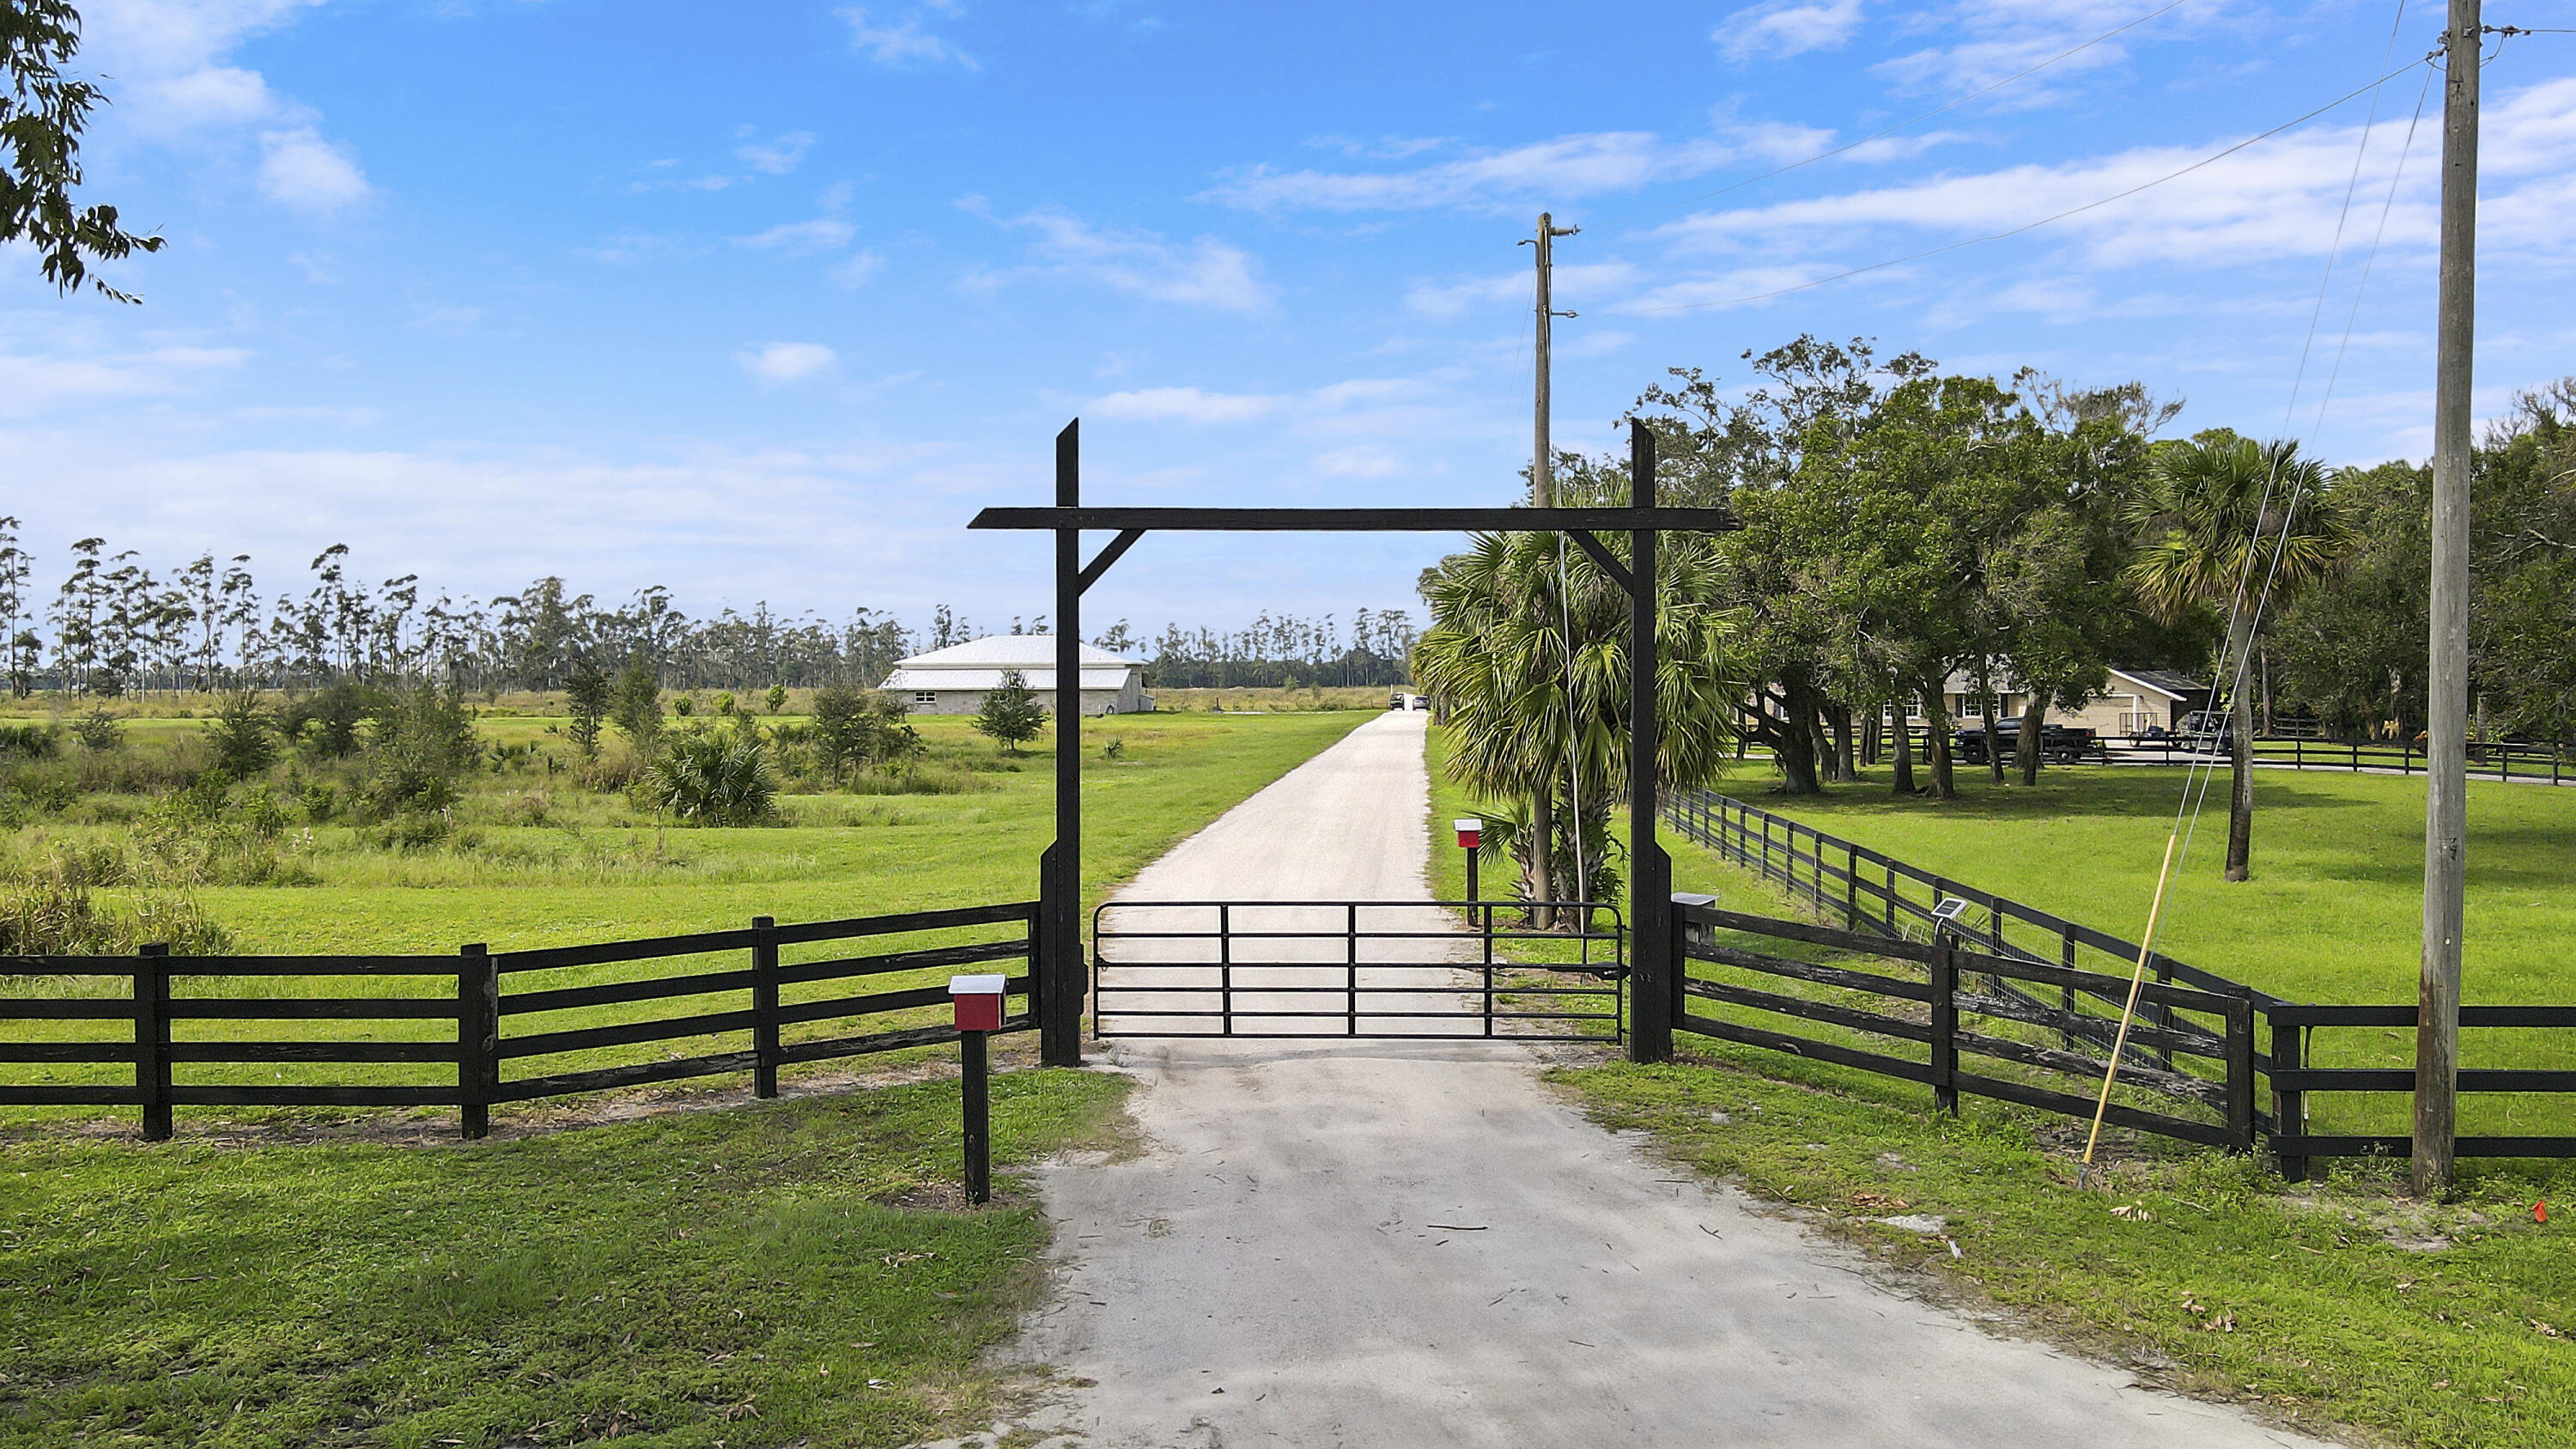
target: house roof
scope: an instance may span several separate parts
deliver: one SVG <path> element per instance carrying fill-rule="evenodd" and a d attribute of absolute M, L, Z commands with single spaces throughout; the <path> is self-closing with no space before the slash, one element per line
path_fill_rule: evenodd
<path fill-rule="evenodd" d="M 2209 686 L 2179 672 L 2159 670 L 2135 670 L 2113 667 L 2110 674 L 2141 689 L 2178 701 L 2209 692 Z"/>
<path fill-rule="evenodd" d="M 993 669 L 1016 668 L 1025 672 L 1035 669 L 1052 669 L 1056 662 L 1056 638 L 1050 634 L 1026 634 L 989 636 L 901 660 L 902 669 Z M 1079 660 L 1087 671 L 1101 666 L 1133 668 L 1142 666 L 1136 661 L 1126 659 L 1083 642 L 1077 646 Z"/>
<path fill-rule="evenodd" d="M 1006 668 L 971 668 L 950 666 L 927 668 L 898 667 L 879 687 L 891 691 L 989 691 L 1003 687 Z M 1126 665 L 1104 669 L 1080 670 L 1080 687 L 1086 690 L 1116 691 L 1124 688 L 1138 666 Z M 1056 688 L 1056 672 L 1052 667 L 1019 669 L 1025 686 L 1041 694 Z"/>

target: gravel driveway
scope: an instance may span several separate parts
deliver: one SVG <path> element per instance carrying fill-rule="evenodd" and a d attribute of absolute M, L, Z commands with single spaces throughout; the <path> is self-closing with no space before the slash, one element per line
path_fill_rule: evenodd
<path fill-rule="evenodd" d="M 1534 1079 L 1543 1052 L 1585 1051 L 1475 1041 L 1129 1042 L 1106 1055 L 1143 1080 L 1132 1106 L 1150 1147 L 1138 1161 L 1047 1168 L 1040 1181 L 1057 1233 L 1058 1297 L 1031 1320 L 1016 1353 L 1066 1374 L 1066 1386 L 1014 1428 L 1052 1444 L 1108 1446 L 1566 1446 L 1600 1444 L 1998 1449 L 2049 1446 L 2218 1448 L 2315 1443 L 2230 1411 L 2133 1386 L 2127 1373 L 2077 1360 L 1880 1288 L 1859 1259 L 1751 1208 L 1739 1193 L 1686 1180 L 1572 1111 Z M 1424 899 L 1427 797 L 1421 714 L 1389 713 L 1273 785 L 1146 870 L 1126 899 Z"/>

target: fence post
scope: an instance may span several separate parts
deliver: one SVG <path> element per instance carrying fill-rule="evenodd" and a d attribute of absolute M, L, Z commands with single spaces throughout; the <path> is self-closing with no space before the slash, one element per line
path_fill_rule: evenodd
<path fill-rule="evenodd" d="M 1858 920 L 1857 895 L 1858 846 L 1853 842 L 1846 842 L 1847 857 L 1844 925 L 1846 929 L 1856 929 Z"/>
<path fill-rule="evenodd" d="M 1932 999 L 1930 1005 L 1930 1065 L 1937 1109 L 1958 1114 L 1958 1093 L 1955 1085 L 1957 1014 L 1957 983 L 1952 941 L 1948 929 L 1936 926 L 1932 957 L 1929 966 Z"/>
<path fill-rule="evenodd" d="M 2174 1029 L 2175 1019 L 2172 1007 L 2168 1004 L 2158 1004 L 2151 1010 L 2151 1018 L 2169 1038 Z M 2169 987 L 2173 977 L 2161 954 L 2157 953 L 2155 965 L 2156 985 Z M 2157 1048 L 2159 1060 L 2164 1070 L 2173 1071 L 2173 1053 L 2169 1042 Z"/>
<path fill-rule="evenodd" d="M 1218 905 L 1219 916 L 1221 1027 L 1221 1034 L 1227 1036 L 1234 1035 L 1230 917 L 1230 905 Z"/>
<path fill-rule="evenodd" d="M 756 1099 L 775 1099 L 778 1094 L 777 1082 L 780 1048 L 780 988 L 778 979 L 779 957 L 774 918 L 766 915 L 753 918 L 754 941 L 751 960 L 754 1064 L 753 1092 Z"/>
<path fill-rule="evenodd" d="M 169 1002 L 171 998 L 167 943 L 154 943 L 141 946 L 132 989 L 135 1014 L 136 1083 L 142 1106 L 142 1130 L 145 1141 L 166 1141 L 172 1134 Z"/>
<path fill-rule="evenodd" d="M 2273 1019 L 2271 1065 L 2273 1076 L 2272 1096 L 2275 1140 L 2306 1135 L 2305 1091 L 2283 1088 L 2280 1074 L 2303 1068 L 2303 1028 Z M 2278 1167 L 2285 1180 L 2295 1182 L 2307 1180 L 2310 1162 L 2304 1154 L 2278 1153 Z"/>
<path fill-rule="evenodd" d="M 2231 1152 L 2251 1154 L 2255 1148 L 2255 1090 L 2253 1002 L 2247 998 L 2230 997 L 2226 1008 L 2224 1049 L 2227 1090 L 2227 1113 Z"/>
<path fill-rule="evenodd" d="M 460 947 L 461 962 L 457 980 L 458 1064 L 461 1136 L 476 1141 L 488 1135 L 490 1101 L 498 1079 L 498 972 L 485 944 L 475 943 Z"/>
<path fill-rule="evenodd" d="M 2062 988 L 2062 1009 L 2066 1018 L 2063 1034 L 2064 1044 L 2070 1050 L 2077 1046 L 2077 1038 L 2072 1028 L 2077 1006 L 2077 991 L 2071 983 Z M 2070 971 L 2077 969 L 2077 945 L 2074 923 L 2062 923 L 2061 938 L 2061 966 Z"/>
<path fill-rule="evenodd" d="M 1896 903 L 1897 897 L 1895 864 L 1892 859 L 1883 858 L 1882 862 L 1885 867 L 1885 894 L 1883 899 L 1885 924 L 1885 933 L 1892 939 L 1898 935 Z"/>
<path fill-rule="evenodd" d="M 1489 907 L 1484 913 L 1482 924 L 1482 1036 L 1489 1038 L 1494 1035 L 1495 981 L 1494 941 L 1492 929 L 1492 912 Z"/>

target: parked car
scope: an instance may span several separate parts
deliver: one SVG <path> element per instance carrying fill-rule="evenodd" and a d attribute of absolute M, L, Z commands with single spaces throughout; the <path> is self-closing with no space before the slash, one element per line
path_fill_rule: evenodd
<path fill-rule="evenodd" d="M 2041 727 L 2040 746 L 2043 759 L 2053 763 L 2074 763 L 2106 753 L 2094 729 L 2044 722 Z M 1988 762 L 1988 732 L 1983 724 L 1964 726 L 1953 734 L 1953 756 L 1966 763 L 1979 764 Z M 2016 753 L 2023 717 L 2010 717 L 1995 721 L 1994 746 L 2007 757 Z"/>
<path fill-rule="evenodd" d="M 2174 732 L 2174 740 L 2199 748 L 2231 749 L 2233 744 L 2233 715 L 2226 711 L 2197 711 L 2185 716 Z"/>
<path fill-rule="evenodd" d="M 1428 711 L 1431 707 L 1428 696 L 1416 694 L 1408 697 L 1409 708 L 1415 710 Z"/>

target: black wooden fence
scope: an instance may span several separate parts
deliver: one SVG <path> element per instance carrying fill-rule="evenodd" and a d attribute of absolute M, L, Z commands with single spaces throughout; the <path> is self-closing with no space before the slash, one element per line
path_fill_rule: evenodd
<path fill-rule="evenodd" d="M 2093 1020 L 2004 988 L 2004 983 L 2027 983 L 2092 996 L 2125 996 L 2126 979 L 1960 949 L 1945 931 L 1929 944 L 1756 916 L 1701 904 L 1678 904 L 1684 958 L 1734 973 L 1683 973 L 1676 1028 L 1929 1085 L 1938 1104 L 1953 1107 L 1962 1092 L 2090 1119 L 2103 1059 L 2009 1034 L 2010 1024 L 2043 1027 L 2074 1043 Z M 2231 1150 L 2252 1151 L 2257 1127 L 2253 1002 L 2243 997 L 2156 984 L 2142 989 L 2142 998 L 2161 1018 L 2193 1021 L 2190 1033 L 2147 1024 L 2133 1028 L 2130 1041 L 2139 1047 L 2208 1062 L 2207 1076 L 2154 1063 L 2128 1066 L 2121 1076 L 2131 1098 L 2148 1094 L 2203 1111 L 2191 1118 L 2114 1101 L 2105 1120 L 2121 1126 Z M 1694 1002 L 1717 1003 L 1884 1039 L 1885 1044 L 1836 1041 L 1711 1015 Z M 1722 932 L 1825 947 L 1841 954 L 1832 962 L 1800 960 L 1746 948 L 1720 937 Z M 2010 1076 L 1960 1068 L 1963 1054 L 2024 1069 Z M 1855 956 L 1918 966 L 1922 973 L 1856 969 Z M 1804 995 L 1746 984 L 1748 974 L 1805 984 Z M 1899 1042 L 1920 1046 L 1921 1055 L 1893 1055 Z"/>
<path fill-rule="evenodd" d="M 2425 769 L 2427 755 L 2407 742 L 2389 745 L 2290 738 L 2254 739 L 2249 753 L 2256 767 L 2337 772 L 2412 775 Z M 2492 742 L 2470 746 L 2467 770 L 2470 778 L 2563 785 L 2576 784 L 2576 771 L 2559 745 L 2515 742 Z M 2228 766 L 2230 754 L 2222 747 L 2213 756 L 2209 743 L 2185 739 L 2156 740 L 2110 739 L 2103 741 L 2105 763 Z"/>
<path fill-rule="evenodd" d="M 2140 951 L 2135 943 L 1918 867 L 1724 795 L 1690 790 L 1667 795 L 1666 816 L 1679 831 L 1843 924 L 1854 949 L 1915 962 L 1937 939 L 1957 941 L 2018 969 L 1990 972 L 1989 993 L 2010 1009 L 1997 1015 L 2056 1028 L 2067 1046 L 2107 1050 L 2114 1024 L 2097 1008 L 2122 1002 Z M 2202 1075 L 2208 1058 L 2225 1054 L 2224 1031 L 2199 1018 L 2170 993 L 2177 989 L 2244 1002 L 2266 1021 L 2269 1052 L 2253 1051 L 2250 1069 L 2269 1089 L 2270 1109 L 2253 1115 L 2288 1176 L 2305 1178 L 2312 1158 L 2408 1154 L 2408 1136 L 2309 1132 L 2309 1097 L 2321 1093 L 2408 1093 L 2413 1087 L 2412 1067 L 2315 1066 L 2314 1031 L 2339 1028 L 2414 1028 L 2417 1006 L 2296 1004 L 2157 953 L 2150 957 L 2151 976 L 2121 1075 L 2150 1091 L 2162 1077 Z M 2470 1006 L 2462 1008 L 2463 1058 L 2474 1059 L 2478 1033 L 2541 1030 L 2569 1032 L 2568 1046 L 2549 1057 L 2576 1061 L 2576 1006 Z M 2500 1093 L 2576 1094 L 2576 1070 L 2463 1067 L 2458 1082 L 2463 1097 Z M 2576 1157 L 2576 1135 L 2464 1135 L 2455 1147 L 2461 1157 Z M 2057 988 L 2053 1003 L 2033 988 Z M 2141 1066 L 2161 1076 L 2139 1081 Z M 2086 1067 L 2098 1081 L 2101 1061 Z"/>
<path fill-rule="evenodd" d="M 836 986 L 878 978 L 992 963 L 1022 963 L 1006 984 L 1021 1005 L 1005 1017 L 1004 1032 L 1033 1028 L 1037 905 L 1026 902 L 785 925 L 762 916 L 747 928 L 647 939 L 502 952 L 467 944 L 457 955 L 175 956 L 155 945 L 132 957 L 0 956 L 0 1023 L 50 1025 L 0 1040 L 0 1064 L 131 1068 L 131 1080 L 0 1082 L 0 1106 L 139 1106 L 147 1139 L 167 1139 L 174 1106 L 457 1107 L 465 1137 L 486 1135 L 491 1105 L 742 1071 L 751 1073 L 755 1096 L 775 1097 L 779 1067 L 955 1040 L 945 1015 L 917 1019 L 949 1000 L 944 980 L 871 991 Z M 785 948 L 964 930 L 999 927 L 999 938 L 782 962 Z M 232 1028 L 201 1034 L 181 1028 L 203 1023 L 328 1023 L 329 1039 L 243 1040 Z M 549 978 L 601 974 L 600 968 L 731 954 L 741 963 L 551 985 Z M 590 1065 L 603 1051 L 712 1038 L 717 1049 Z M 181 1080 L 180 1067 L 270 1068 L 275 1081 Z M 606 1023 L 548 1026 L 563 1012 L 613 1015 Z M 914 1022 L 871 1028 L 871 1020 L 907 1013 Z M 385 1075 L 422 1077 L 428 1068 L 442 1080 L 386 1082 Z M 130 1023 L 130 1034 L 96 1035 L 113 1023 Z M 122 980 L 129 989 L 109 995 L 97 988 Z M 683 1002 L 685 1015 L 651 1013 Z"/>

